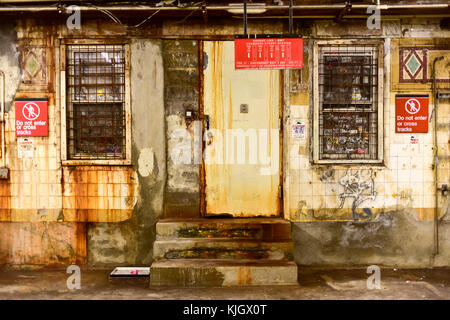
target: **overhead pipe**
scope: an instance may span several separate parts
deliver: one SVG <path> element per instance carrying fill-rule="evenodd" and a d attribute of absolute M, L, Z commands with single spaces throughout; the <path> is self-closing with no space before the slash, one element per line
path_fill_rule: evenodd
<path fill-rule="evenodd" d="M 450 14 L 410 14 L 408 15 L 397 15 L 381 16 L 381 20 L 394 20 L 404 18 L 415 18 L 419 17 L 434 18 L 450 17 Z M 330 19 L 335 18 L 335 15 L 296 15 L 292 17 L 295 19 Z M 279 15 L 272 15 L 268 16 L 251 17 L 251 16 L 247 19 L 285 19 L 290 17 Z M 367 15 L 352 15 L 350 16 L 344 16 L 343 19 L 367 19 Z M 232 17 L 235 18 L 241 19 L 241 17 L 237 16 Z"/>
<path fill-rule="evenodd" d="M 193 11 L 197 10 L 226 11 L 232 9 L 243 9 L 243 4 L 234 4 L 233 7 L 229 6 L 198 6 L 176 7 L 160 7 L 144 5 L 126 6 L 94 6 L 82 5 L 77 7 L 82 11 L 96 11 L 100 9 L 112 11 L 173 11 Z M 445 9 L 450 7 L 449 3 L 439 3 L 437 4 L 394 4 L 376 5 L 381 9 L 387 10 L 390 9 Z M 52 11 L 60 11 L 62 6 L 50 6 L 16 6 L 0 7 L 0 12 L 29 12 Z M 293 5 L 292 9 L 302 10 L 315 9 L 343 9 L 347 6 L 344 2 L 343 4 L 315 5 Z M 259 7 L 262 9 L 271 10 L 285 10 L 291 7 L 288 5 L 268 5 Z M 357 9 L 366 9 L 374 4 L 352 4 L 352 8 Z"/>

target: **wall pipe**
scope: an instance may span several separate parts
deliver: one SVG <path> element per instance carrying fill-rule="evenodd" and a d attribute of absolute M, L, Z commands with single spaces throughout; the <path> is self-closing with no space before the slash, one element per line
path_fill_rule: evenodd
<path fill-rule="evenodd" d="M 2 80 L 1 91 L 1 112 L 0 110 L 1 134 L 2 136 L 1 143 L 2 167 L 4 168 L 6 166 L 5 145 L 5 123 L 4 118 L 5 106 L 6 86 L 6 79 L 5 74 L 1 69 L 0 71 L 0 75 Z"/>
<path fill-rule="evenodd" d="M 290 0 L 289 3 L 289 34 L 291 34 L 292 36 L 293 30 L 293 0 Z"/>
<path fill-rule="evenodd" d="M 243 11 L 244 17 L 244 35 L 247 35 L 247 0 L 244 0 L 243 4 L 243 8 L 244 12 Z"/>
<path fill-rule="evenodd" d="M 439 191 L 438 182 L 438 163 L 439 165 L 437 138 L 437 116 L 439 100 L 437 97 L 436 78 L 436 63 L 445 57 L 441 56 L 435 58 L 433 62 L 433 67 L 432 71 L 433 83 L 432 90 L 434 106 L 431 116 L 434 116 L 434 134 L 433 138 L 434 146 L 434 166 L 435 188 L 435 195 L 434 218 L 434 247 L 433 258 L 439 254 L 439 222 L 438 199 L 438 189 Z"/>
<path fill-rule="evenodd" d="M 154 11 L 158 10 L 163 11 L 193 11 L 198 10 L 225 11 L 233 9 L 243 9 L 243 5 L 236 4 L 235 6 L 199 6 L 177 7 L 160 7 L 143 5 L 127 6 L 92 6 L 82 5 L 78 6 L 81 11 L 96 11 L 100 9 L 112 11 Z M 387 10 L 390 9 L 445 9 L 450 7 L 450 4 L 446 3 L 440 3 L 436 4 L 402 4 L 378 5 L 379 9 Z M 61 6 L 50 6 L 16 6 L 0 7 L 0 12 L 22 12 L 27 11 L 31 12 L 48 11 L 57 11 L 61 10 Z M 331 4 L 329 5 L 293 5 L 291 9 L 301 9 L 305 10 L 310 9 L 342 9 L 347 6 L 344 4 Z M 265 6 L 258 6 L 258 9 L 275 10 L 284 10 L 289 9 L 289 5 L 267 5 Z M 358 9 L 366 9 L 374 4 L 353 4 L 351 8 Z"/>

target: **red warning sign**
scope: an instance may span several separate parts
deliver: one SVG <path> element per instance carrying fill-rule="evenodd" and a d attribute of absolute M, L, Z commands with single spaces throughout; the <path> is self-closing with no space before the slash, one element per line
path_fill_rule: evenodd
<path fill-rule="evenodd" d="M 303 43 L 302 38 L 296 37 L 298 38 L 243 38 L 235 39 L 234 45 L 235 47 L 235 69 L 294 69 L 303 68 Z"/>
<path fill-rule="evenodd" d="M 428 123 L 429 117 L 428 113 L 429 105 L 429 99 L 428 95 L 396 95 L 396 133 L 424 133 L 428 132 Z"/>
<path fill-rule="evenodd" d="M 16 99 L 15 104 L 15 122 L 16 136 L 48 136 L 48 101 L 45 99 Z"/>

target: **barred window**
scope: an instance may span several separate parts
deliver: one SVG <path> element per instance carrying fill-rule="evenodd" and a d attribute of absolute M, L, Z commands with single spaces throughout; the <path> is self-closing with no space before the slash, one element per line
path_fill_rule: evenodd
<path fill-rule="evenodd" d="M 318 45 L 318 96 L 318 140 L 318 160 L 375 160 L 379 158 L 378 149 L 378 125 L 379 119 L 378 106 L 379 92 L 378 55 L 379 47 L 375 45 L 358 45 L 335 44 L 331 45 Z"/>
<path fill-rule="evenodd" d="M 72 160 L 80 159 L 125 159 L 126 155 L 125 148 L 126 135 L 125 118 L 125 53 L 123 45 L 69 45 L 67 49 L 67 106 L 66 122 L 67 134 L 67 157 Z"/>

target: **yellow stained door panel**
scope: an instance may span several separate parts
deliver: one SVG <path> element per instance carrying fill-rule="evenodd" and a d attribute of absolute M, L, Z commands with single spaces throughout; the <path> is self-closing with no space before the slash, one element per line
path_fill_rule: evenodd
<path fill-rule="evenodd" d="M 209 129 L 205 128 L 205 171 L 206 215 L 229 214 L 238 217 L 267 216 L 275 216 L 279 214 L 280 156 L 279 115 L 280 105 L 280 70 L 234 70 L 234 43 L 230 41 L 209 41 L 204 43 L 205 58 L 204 83 L 204 113 L 209 119 Z"/>

